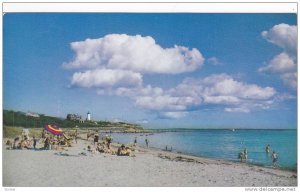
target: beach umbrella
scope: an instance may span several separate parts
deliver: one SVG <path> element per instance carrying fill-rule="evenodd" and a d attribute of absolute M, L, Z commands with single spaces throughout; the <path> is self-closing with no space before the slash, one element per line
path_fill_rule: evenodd
<path fill-rule="evenodd" d="M 63 135 L 63 132 L 57 125 L 53 124 L 47 124 L 44 126 L 45 130 L 46 130 L 56 135 Z"/>

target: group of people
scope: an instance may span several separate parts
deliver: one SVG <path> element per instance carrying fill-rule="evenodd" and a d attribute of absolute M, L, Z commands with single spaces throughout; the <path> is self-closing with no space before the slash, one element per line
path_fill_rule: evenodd
<path fill-rule="evenodd" d="M 106 153 L 114 155 L 125 156 L 133 156 L 132 151 L 134 151 L 134 149 L 127 147 L 123 144 L 119 147 L 116 149 L 115 147 L 111 147 L 111 144 L 113 139 L 111 135 L 108 135 L 104 136 L 100 141 L 100 135 L 97 133 L 88 133 L 88 135 L 87 139 L 93 135 L 94 135 L 93 144 L 95 145 L 88 145 L 87 150 L 93 154 L 98 153 L 96 152 L 102 153 Z"/>
<path fill-rule="evenodd" d="M 28 129 L 23 129 L 21 135 L 16 137 L 12 140 L 9 139 L 6 141 L 7 149 L 29 149 L 33 148 L 36 144 L 36 142 L 35 138 L 31 139 L 29 136 L 29 132 Z"/>
<path fill-rule="evenodd" d="M 149 141 L 147 137 L 145 140 L 146 147 L 148 148 L 149 146 Z M 138 145 L 137 144 L 137 137 L 135 137 L 134 142 L 134 146 Z"/>
<path fill-rule="evenodd" d="M 72 141 L 77 139 L 77 134 L 75 135 L 70 133 L 66 133 L 62 135 L 55 135 L 47 133 L 45 130 L 43 130 L 41 139 L 40 140 L 41 143 L 42 141 L 43 147 L 39 149 L 43 149 L 47 150 L 52 149 L 57 150 L 62 146 L 71 147 L 72 145 Z"/>
<path fill-rule="evenodd" d="M 36 138 L 38 137 L 33 136 L 32 139 L 29 135 L 29 133 L 28 129 L 23 129 L 21 135 L 16 137 L 12 140 L 9 139 L 6 141 L 7 149 L 21 149 L 48 150 L 52 149 L 57 150 L 62 146 L 66 146 L 70 147 L 71 145 L 71 139 L 73 138 L 67 138 L 67 136 L 65 135 L 55 135 L 47 133 L 47 131 L 43 130 L 39 139 Z"/>
<path fill-rule="evenodd" d="M 239 158 L 241 162 L 246 161 L 247 161 L 248 157 L 248 153 L 246 147 L 244 150 L 240 151 L 238 155 L 238 160 Z M 273 166 L 273 167 L 277 167 L 278 166 L 277 162 L 278 158 L 278 154 L 273 150 L 272 154 L 271 155 Z M 267 155 L 269 155 L 271 151 L 271 148 L 269 144 L 265 147 L 265 151 Z"/>
<path fill-rule="evenodd" d="M 165 150 L 168 151 L 172 152 L 172 146 L 168 147 L 168 145 L 166 145 Z M 146 136 L 145 141 L 145 142 L 147 149 L 149 146 L 149 140 Z M 134 140 L 134 146 L 138 145 L 137 144 L 137 137 L 135 137 Z"/>
<path fill-rule="evenodd" d="M 272 159 L 273 167 L 277 167 L 279 165 L 277 163 L 278 157 L 277 153 L 273 150 L 272 155 L 271 154 Z M 268 144 L 265 149 L 267 155 L 270 153 L 271 149 L 270 145 Z"/>
<path fill-rule="evenodd" d="M 110 148 L 110 146 L 113 139 L 111 135 L 106 135 L 106 136 L 102 138 L 105 142 L 105 144 L 109 150 Z M 95 136 L 94 137 L 94 141 L 93 139 L 94 143 L 94 146 L 97 146 L 99 141 L 100 135 L 97 133 L 92 134 Z M 89 137 L 91 137 L 91 135 L 89 132 L 87 138 L 88 141 Z"/>
<path fill-rule="evenodd" d="M 239 152 L 238 157 L 241 161 L 242 162 L 247 160 L 248 158 L 248 152 L 246 148 L 245 149 Z"/>

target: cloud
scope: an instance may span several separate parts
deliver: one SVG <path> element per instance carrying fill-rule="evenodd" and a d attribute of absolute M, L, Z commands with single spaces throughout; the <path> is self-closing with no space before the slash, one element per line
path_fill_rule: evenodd
<path fill-rule="evenodd" d="M 277 101 L 292 100 L 298 98 L 294 95 L 293 95 L 286 93 L 282 93 L 284 94 L 280 94 L 276 95 L 275 100 Z"/>
<path fill-rule="evenodd" d="M 259 72 L 266 72 L 279 73 L 283 73 L 295 71 L 297 69 L 297 65 L 295 62 L 295 60 L 286 53 L 284 52 L 283 52 L 278 55 L 277 55 L 269 62 L 267 66 L 259 68 Z"/>
<path fill-rule="evenodd" d="M 74 73 L 71 80 L 71 84 L 77 86 L 89 88 L 92 87 L 103 87 L 124 86 L 138 86 L 142 84 L 142 75 L 131 71 L 121 70 L 102 69 L 99 69 L 95 70 L 90 70 L 83 72 L 78 72 Z"/>
<path fill-rule="evenodd" d="M 75 71 L 71 78 L 71 85 L 86 88 L 96 88 L 99 95 L 116 95 L 122 97 L 128 97 L 134 102 L 135 106 L 156 113 L 158 116 L 166 118 L 181 118 L 187 116 L 190 111 L 199 110 L 209 105 L 217 106 L 221 108 L 226 112 L 240 112 L 247 113 L 253 110 L 265 110 L 271 107 L 276 97 L 277 93 L 275 89 L 271 87 L 261 87 L 255 84 L 250 84 L 237 80 L 233 77 L 227 74 L 213 74 L 204 78 L 186 78 L 175 87 L 167 89 L 150 85 L 144 85 L 143 79 L 143 75 L 166 74 L 175 74 L 194 71 L 202 66 L 204 62 L 204 58 L 200 52 L 194 48 L 190 49 L 186 47 L 176 45 L 171 48 L 163 48 L 155 42 L 151 36 L 143 37 L 139 35 L 131 36 L 124 34 L 110 34 L 98 39 L 88 39 L 84 41 L 76 42 L 71 43 L 71 47 L 75 54 L 75 58 L 70 62 L 62 65 L 67 69 L 71 69 Z M 275 58 L 265 68 L 260 70 L 263 72 L 272 71 L 280 71 L 283 80 L 287 82 L 291 82 L 293 78 L 294 62 L 289 60 L 290 54 L 283 54 Z M 216 57 L 208 58 L 208 63 L 215 65 L 221 64 Z M 287 65 L 281 65 L 280 62 L 286 63 L 287 61 L 291 62 Z M 264 34 L 269 39 L 268 34 Z"/>
<path fill-rule="evenodd" d="M 268 41 L 282 48 L 287 52 L 291 54 L 295 55 L 297 50 L 297 26 L 293 25 L 290 25 L 282 23 L 272 27 L 272 28 L 267 31 L 263 31 L 261 34 L 263 38 L 264 38 Z"/>
<path fill-rule="evenodd" d="M 177 88 L 179 92 L 184 92 L 186 90 L 194 95 L 200 95 L 204 98 L 204 102 L 209 103 L 215 103 L 213 104 L 224 103 L 233 104 L 238 103 L 242 101 L 249 100 L 265 100 L 270 98 L 275 95 L 276 92 L 274 88 L 268 87 L 262 88 L 257 85 L 253 84 L 248 84 L 235 80 L 232 76 L 225 74 L 214 74 L 202 79 L 198 79 L 188 78 L 183 81 Z"/>
<path fill-rule="evenodd" d="M 186 116 L 190 110 L 200 110 L 202 106 L 209 105 L 215 105 L 223 108 L 225 112 L 242 112 L 247 113 L 253 110 L 266 110 L 273 104 L 276 94 L 276 90 L 271 87 L 263 87 L 253 84 L 249 84 L 235 80 L 232 76 L 225 74 L 214 74 L 201 79 L 193 78 L 187 78 L 180 83 L 176 87 L 164 90 L 164 89 L 157 87 L 153 87 L 150 85 L 143 87 L 143 86 L 132 88 L 126 88 L 124 87 L 115 89 L 114 94 L 120 96 L 125 96 L 131 98 L 134 102 L 136 106 L 148 110 L 158 112 L 160 116 L 170 118 L 180 118 Z"/>
<path fill-rule="evenodd" d="M 289 86 L 294 89 L 297 89 L 297 72 L 293 72 L 291 73 L 285 73 L 280 75 L 280 77 L 287 86 Z"/>
<path fill-rule="evenodd" d="M 163 111 L 176 111 L 187 110 L 189 106 L 192 106 L 197 105 L 201 103 L 201 99 L 199 98 L 192 97 L 186 96 L 179 96 L 181 97 L 166 94 L 165 95 L 155 96 L 136 96 L 135 99 L 135 104 L 140 107 L 152 110 Z"/>
<path fill-rule="evenodd" d="M 71 48 L 75 53 L 75 57 L 73 61 L 62 65 L 66 68 L 70 68 L 100 69 L 104 68 L 111 69 L 120 69 L 143 73 L 175 74 L 194 71 L 202 66 L 204 62 L 204 58 L 200 52 L 195 48 L 190 49 L 186 47 L 176 45 L 171 48 L 163 48 L 158 44 L 155 41 L 152 37 L 148 36 L 144 37 L 140 35 L 131 36 L 124 34 L 110 34 L 101 38 L 95 39 L 86 39 L 85 41 L 73 42 L 71 44 Z"/>
<path fill-rule="evenodd" d="M 148 124 L 149 122 L 149 120 L 145 119 L 140 120 L 136 121 L 137 124 Z"/>
<path fill-rule="evenodd" d="M 163 95 L 164 91 L 162 88 L 157 87 L 153 87 L 150 85 L 146 85 L 148 86 L 132 88 L 121 87 L 116 89 L 115 92 L 116 95 L 121 96 L 133 97 L 140 96 L 150 96 L 154 97 L 155 96 L 159 96 Z"/>
<path fill-rule="evenodd" d="M 280 78 L 286 86 L 291 87 L 291 88 L 296 90 L 297 88 L 297 65 L 296 60 L 289 56 L 287 53 L 283 52 L 278 55 L 277 55 L 270 61 L 268 65 L 263 67 L 259 68 L 259 72 L 273 73 L 278 74 Z"/>
<path fill-rule="evenodd" d="M 235 107 L 237 108 L 225 108 L 224 110 L 227 112 L 240 112 L 247 113 L 251 111 L 247 108 Z"/>
<path fill-rule="evenodd" d="M 188 112 L 184 111 L 183 112 L 181 111 L 179 112 L 165 112 L 161 113 L 161 116 L 164 118 L 168 118 L 175 119 L 182 118 L 188 115 Z"/>
<path fill-rule="evenodd" d="M 220 62 L 218 58 L 214 57 L 212 57 L 207 59 L 207 63 L 215 66 L 222 65 L 224 64 Z"/>
<path fill-rule="evenodd" d="M 293 25 L 283 24 L 273 26 L 269 31 L 263 31 L 261 34 L 263 38 L 277 46 L 283 49 L 283 52 L 273 57 L 273 59 L 267 63 L 267 65 L 262 67 L 257 70 L 260 72 L 271 73 L 278 74 L 282 80 L 284 84 L 294 89 L 298 88 L 297 87 L 297 26 Z"/>

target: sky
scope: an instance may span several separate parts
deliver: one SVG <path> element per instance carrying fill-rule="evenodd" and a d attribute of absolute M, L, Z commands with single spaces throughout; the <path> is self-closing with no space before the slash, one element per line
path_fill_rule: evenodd
<path fill-rule="evenodd" d="M 10 13 L 3 16 L 3 109 L 35 112 L 64 118 L 69 113 L 76 113 L 85 117 L 89 111 L 93 120 L 121 120 L 140 124 L 147 128 L 297 128 L 297 14 L 174 14 L 128 14 L 107 13 L 103 14 L 87 13 L 76 14 L 40 13 Z"/>

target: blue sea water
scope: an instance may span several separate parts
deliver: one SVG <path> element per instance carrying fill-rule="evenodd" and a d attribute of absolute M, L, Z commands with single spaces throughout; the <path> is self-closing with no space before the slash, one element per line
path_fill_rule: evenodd
<path fill-rule="evenodd" d="M 297 130 L 257 130 L 259 129 L 252 130 L 248 129 L 244 130 L 240 129 L 236 129 L 235 131 L 222 129 L 198 129 L 194 130 L 188 130 L 170 131 L 151 134 L 129 133 L 124 134 L 120 133 L 113 133 L 112 135 L 115 142 L 124 143 L 126 144 L 135 142 L 133 141 L 136 136 L 138 145 L 145 146 L 145 139 L 148 138 L 149 142 L 149 147 L 164 149 L 168 146 L 168 148 L 172 147 L 173 151 L 196 156 L 213 158 L 218 159 L 222 159 L 234 161 L 238 161 L 238 153 L 242 150 L 246 148 L 248 152 L 248 163 L 264 166 L 272 166 L 272 161 L 271 154 L 266 154 L 265 149 L 266 145 L 270 144 L 272 153 L 273 149 L 278 155 L 278 163 L 281 168 L 295 170 L 297 169 Z"/>

